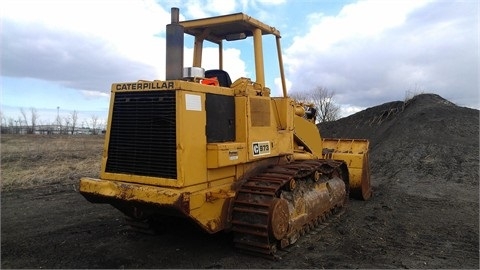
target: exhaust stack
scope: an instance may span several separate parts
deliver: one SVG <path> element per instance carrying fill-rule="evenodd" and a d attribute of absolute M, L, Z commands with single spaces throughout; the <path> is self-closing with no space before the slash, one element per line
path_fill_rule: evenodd
<path fill-rule="evenodd" d="M 171 8 L 171 24 L 166 25 L 166 80 L 175 80 L 184 78 L 183 77 L 184 47 L 184 30 L 183 26 L 179 24 L 179 8 Z"/>

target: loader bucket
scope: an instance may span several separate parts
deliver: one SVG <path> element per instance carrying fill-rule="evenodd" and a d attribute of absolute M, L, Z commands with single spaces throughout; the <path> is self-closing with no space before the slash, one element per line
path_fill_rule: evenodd
<path fill-rule="evenodd" d="M 364 139 L 339 139 L 323 138 L 323 158 L 328 159 L 342 160 L 347 164 L 349 172 L 349 180 L 350 196 L 357 199 L 367 200 L 371 197 L 372 193 L 370 182 L 370 173 L 368 157 L 369 141 Z"/>

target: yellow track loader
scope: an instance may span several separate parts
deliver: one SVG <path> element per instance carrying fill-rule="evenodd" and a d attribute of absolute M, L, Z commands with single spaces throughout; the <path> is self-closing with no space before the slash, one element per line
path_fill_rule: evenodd
<path fill-rule="evenodd" d="M 273 257 L 277 250 L 288 247 L 302 235 L 336 211 L 344 207 L 350 196 L 367 200 L 371 195 L 367 140 L 322 139 L 309 109 L 287 96 L 280 43 L 281 34 L 278 30 L 242 13 L 193 20 L 179 21 L 179 8 L 171 8 L 171 23 L 166 26 L 166 80 L 158 80 L 114 83 L 111 87 L 111 101 L 99 179 L 83 177 L 80 181 L 80 192 L 89 202 L 110 204 L 121 211 L 133 222 L 179 216 L 192 220 L 208 233 L 223 231 L 234 232 L 234 246 L 242 251 Z M 223 67 L 223 42 L 239 42 L 253 38 L 255 78 L 236 78 L 233 82 Z M 262 41 L 265 36 L 275 36 L 283 97 L 270 97 L 270 90 L 266 85 Z M 202 69 L 202 53 L 206 42 L 218 45 L 219 61 L 217 70 Z M 187 34 L 195 39 L 192 67 L 184 67 L 184 39 Z"/>

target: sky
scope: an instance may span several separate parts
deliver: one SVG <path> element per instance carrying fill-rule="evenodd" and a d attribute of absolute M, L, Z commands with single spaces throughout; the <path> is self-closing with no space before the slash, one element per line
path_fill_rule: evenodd
<path fill-rule="evenodd" d="M 334 93 L 334 100 L 341 108 L 341 117 L 388 102 L 402 100 L 415 94 L 434 93 L 460 106 L 480 109 L 479 92 L 479 1 L 471 0 L 240 0 L 59 0 L 2 0 L 0 4 L 0 73 L 2 122 L 9 118 L 18 119 L 21 107 L 28 111 L 34 107 L 39 117 L 37 124 L 49 124 L 54 122 L 57 115 L 66 120 L 75 110 L 79 115 L 78 125 L 88 125 L 95 116 L 104 122 L 107 118 L 111 83 L 144 80 L 165 79 L 165 26 L 170 23 L 170 7 L 180 8 L 180 21 L 242 12 L 278 29 L 282 36 L 282 51 L 288 92 L 304 91 L 323 86 Z M 253 58 L 249 43 L 224 43 L 224 68 L 234 80 L 240 77 L 254 77 Z M 266 83 L 274 96 L 282 96 L 274 38 L 264 40 Z M 206 51 L 207 59 L 202 64 L 205 69 L 216 68 L 215 47 L 211 45 Z M 193 39 L 185 38 L 185 66 L 191 66 Z"/>

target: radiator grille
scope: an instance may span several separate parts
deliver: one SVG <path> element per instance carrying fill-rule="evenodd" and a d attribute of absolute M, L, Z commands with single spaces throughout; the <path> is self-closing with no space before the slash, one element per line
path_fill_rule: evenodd
<path fill-rule="evenodd" d="M 176 179 L 177 175 L 176 158 L 176 132 L 175 91 L 150 91 L 148 92 L 127 92 L 115 94 L 114 104 L 111 123 L 106 172 L 117 173 L 124 173 L 147 176 L 159 177 Z"/>

